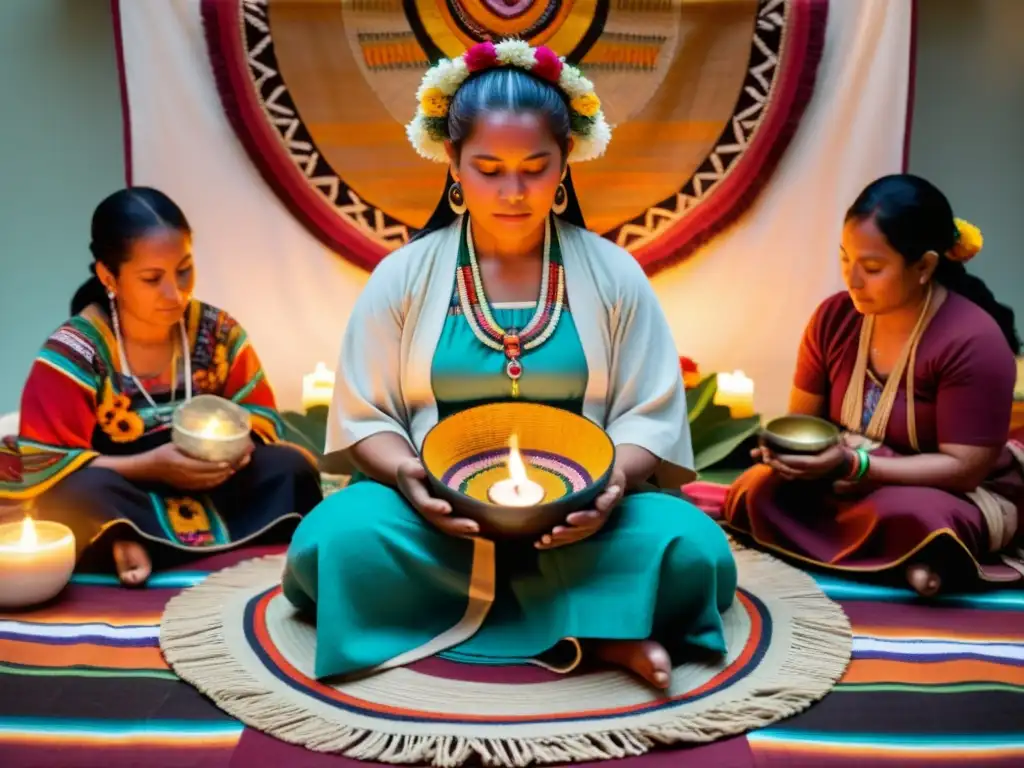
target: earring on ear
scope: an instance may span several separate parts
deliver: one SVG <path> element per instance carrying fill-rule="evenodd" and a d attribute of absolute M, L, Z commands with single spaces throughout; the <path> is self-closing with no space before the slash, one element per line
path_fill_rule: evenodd
<path fill-rule="evenodd" d="M 449 205 L 452 211 L 457 215 L 463 215 L 467 209 L 465 202 L 463 193 L 460 182 L 456 181 L 449 187 L 447 196 Z"/>
<path fill-rule="evenodd" d="M 567 210 L 568 204 L 568 195 L 564 183 L 560 183 L 556 190 L 552 206 L 552 211 L 557 215 L 561 215 Z"/>

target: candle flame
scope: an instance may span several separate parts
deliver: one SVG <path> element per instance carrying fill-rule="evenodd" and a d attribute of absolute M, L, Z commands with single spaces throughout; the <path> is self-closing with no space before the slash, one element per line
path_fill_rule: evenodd
<path fill-rule="evenodd" d="M 26 516 L 23 521 L 21 535 L 18 545 L 19 549 L 26 550 L 35 550 L 38 546 L 38 536 L 34 522 L 31 517 Z"/>
<path fill-rule="evenodd" d="M 509 454 L 509 474 L 512 481 L 517 487 L 523 485 L 529 481 L 526 468 L 519 451 L 517 435 L 513 434 L 510 438 L 509 445 L 510 449 Z"/>
<path fill-rule="evenodd" d="M 200 433 L 203 438 L 215 437 L 220 426 L 220 420 L 216 417 L 211 417 L 204 425 Z"/>

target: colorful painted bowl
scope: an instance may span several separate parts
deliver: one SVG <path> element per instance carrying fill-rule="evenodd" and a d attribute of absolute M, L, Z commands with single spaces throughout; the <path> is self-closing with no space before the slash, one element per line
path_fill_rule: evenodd
<path fill-rule="evenodd" d="M 234 402 L 217 396 L 204 394 L 195 397 L 181 406 L 174 412 L 172 420 L 172 442 L 186 455 L 205 461 L 235 463 L 244 456 L 250 442 L 251 418 L 249 412 Z"/>
<path fill-rule="evenodd" d="M 454 515 L 470 518 L 479 524 L 482 536 L 490 538 L 538 538 L 566 520 L 566 515 L 590 506 L 608 483 L 615 456 L 614 444 L 602 428 L 580 415 L 546 405 L 518 402 L 479 405 L 441 420 L 427 435 L 422 446 L 422 458 L 433 495 L 451 503 Z M 529 481 L 539 485 L 544 490 L 539 502 L 528 506 L 512 506 L 491 501 L 493 485 L 509 478 L 510 445 L 514 435 Z"/>
<path fill-rule="evenodd" d="M 787 415 L 768 422 L 761 431 L 760 444 L 779 454 L 817 455 L 838 443 L 841 437 L 839 427 L 828 421 L 817 417 L 805 415 Z"/>

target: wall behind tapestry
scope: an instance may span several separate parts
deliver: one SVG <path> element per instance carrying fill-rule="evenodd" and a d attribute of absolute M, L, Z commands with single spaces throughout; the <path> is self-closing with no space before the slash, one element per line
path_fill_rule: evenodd
<path fill-rule="evenodd" d="M 741 220 L 684 262 L 652 278 L 681 349 L 708 370 L 742 368 L 757 382 L 757 404 L 769 414 L 784 408 L 798 340 L 808 316 L 822 297 L 840 287 L 836 250 L 842 211 L 866 181 L 901 167 L 909 69 L 910 3 L 867 0 L 831 3 L 823 55 L 812 100 L 771 181 Z M 292 215 L 259 173 L 226 118 L 207 57 L 199 0 L 183 0 L 173 3 L 120 2 L 135 181 L 162 187 L 182 204 L 195 226 L 199 293 L 236 315 L 247 327 L 283 403 L 298 404 L 302 374 L 320 360 L 333 362 L 349 311 L 366 274 L 333 254 Z"/>
<path fill-rule="evenodd" d="M 0 182 L 3 186 L 0 224 L 3 240 L 0 250 L 0 352 L 0 413 L 16 409 L 31 360 L 49 333 L 66 319 L 70 297 L 87 274 L 90 214 L 98 201 L 123 183 L 123 145 L 117 75 L 109 6 L 106 2 L 69 2 L 65 0 L 3 0 L 0 4 L 0 47 L 6 75 L 0 80 L 0 102 L 7 106 L 0 127 Z"/>
<path fill-rule="evenodd" d="M 946 191 L 959 215 L 971 220 L 984 230 L 985 246 L 982 254 L 969 265 L 971 270 L 989 283 L 997 298 L 1015 309 L 1019 331 L 1024 331 L 1024 192 L 1024 142 L 1021 138 L 1024 121 L 1024 50 L 1019 33 L 1024 27 L 1024 3 L 1019 0 L 971 0 L 969 14 L 960 0 L 928 0 L 918 4 L 917 68 L 910 169 L 935 181 Z"/>

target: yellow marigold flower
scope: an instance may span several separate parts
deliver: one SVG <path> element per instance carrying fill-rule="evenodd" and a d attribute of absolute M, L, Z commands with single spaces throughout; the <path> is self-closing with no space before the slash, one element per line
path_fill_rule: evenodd
<path fill-rule="evenodd" d="M 957 241 L 947 256 L 955 261 L 962 262 L 970 261 L 983 247 L 983 237 L 979 228 L 964 219 L 955 218 L 954 222 L 959 234 Z"/>
<path fill-rule="evenodd" d="M 601 102 L 595 93 L 591 92 L 572 99 L 570 106 L 577 113 L 585 117 L 595 117 L 601 106 Z"/>
<path fill-rule="evenodd" d="M 141 437 L 145 431 L 145 426 L 141 417 L 136 412 L 128 411 L 118 414 L 112 422 L 101 425 L 102 430 L 107 433 L 114 442 L 121 443 L 133 442 Z"/>
<path fill-rule="evenodd" d="M 438 88 L 429 88 L 423 93 L 420 104 L 422 112 L 426 117 L 439 118 L 447 116 L 449 104 L 449 98 Z"/>

